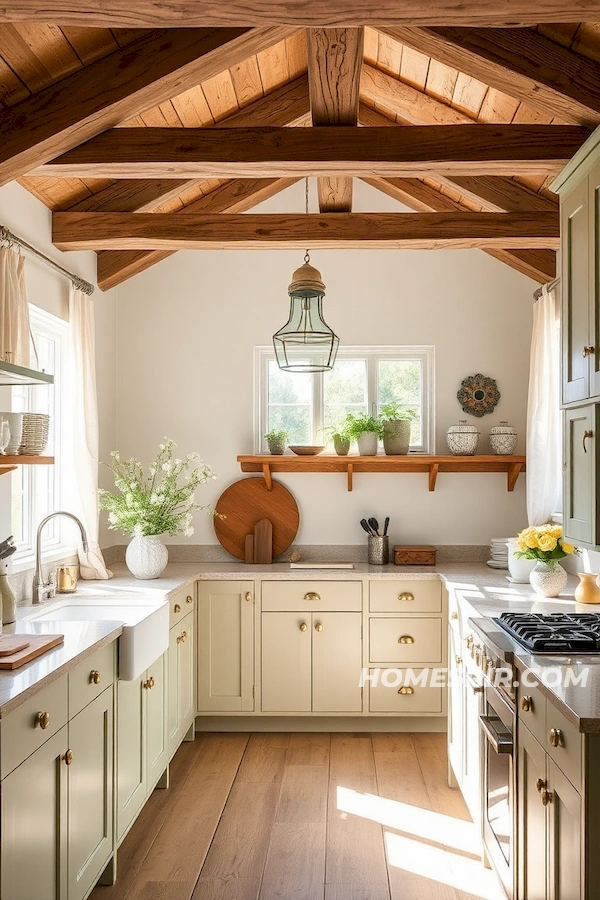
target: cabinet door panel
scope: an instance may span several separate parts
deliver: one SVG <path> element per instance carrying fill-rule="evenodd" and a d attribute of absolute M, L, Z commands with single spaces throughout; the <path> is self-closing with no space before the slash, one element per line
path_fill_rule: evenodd
<path fill-rule="evenodd" d="M 254 586 L 252 582 L 200 582 L 198 593 L 198 711 L 252 711 L 254 707 L 253 693 L 254 639 Z"/>
<path fill-rule="evenodd" d="M 113 851 L 113 688 L 109 687 L 69 723 L 69 747 L 74 757 L 68 771 L 69 782 L 68 807 L 68 843 L 69 900 L 80 900 L 87 895 L 106 865 Z"/>
<path fill-rule="evenodd" d="M 41 747 L 6 778 L 2 782 L 1 801 L 2 840 L 1 845 L 1 897 L 14 900 L 67 900 L 67 768 L 63 759 L 67 749 L 67 728 L 63 727 Z"/>
<path fill-rule="evenodd" d="M 145 763 L 145 722 L 142 678 L 134 681 L 118 681 L 117 722 L 117 840 L 121 840 L 143 804 L 146 794 Z"/>
<path fill-rule="evenodd" d="M 589 389 L 589 371 L 588 360 L 583 355 L 583 349 L 589 342 L 589 305 L 590 285 L 588 184 L 586 179 L 564 198 L 561 203 L 562 302 L 562 399 L 564 404 L 587 398 Z"/>
<path fill-rule="evenodd" d="M 518 738 L 518 795 L 517 810 L 518 814 L 519 872 L 518 878 L 519 884 L 518 897 L 522 900 L 547 900 L 546 887 L 546 860 L 547 856 L 546 835 L 546 813 L 537 788 L 537 779 L 546 779 L 546 754 L 533 735 L 519 723 Z"/>
<path fill-rule="evenodd" d="M 549 900 L 579 900 L 583 895 L 581 889 L 581 799 L 578 793 L 552 760 L 548 760 L 548 788 L 551 793 L 551 802 L 548 807 L 549 851 Z"/>
<path fill-rule="evenodd" d="M 178 625 L 170 629 L 168 657 L 168 690 L 167 719 L 169 758 L 173 755 L 181 740 L 181 729 L 178 675 L 179 663 L 179 644 L 177 640 L 181 633 Z"/>
<path fill-rule="evenodd" d="M 481 671 L 467 655 L 467 648 L 463 643 L 463 651 L 462 655 L 466 662 L 464 669 L 464 714 L 465 718 L 464 729 L 465 746 L 464 751 L 464 777 L 463 794 L 474 822 L 478 824 L 481 820 L 482 737 L 479 717 L 483 711 L 482 678 Z"/>
<path fill-rule="evenodd" d="M 449 628 L 449 656 L 448 663 L 449 677 L 448 700 L 448 750 L 449 760 L 455 777 L 464 793 L 464 745 L 465 741 L 464 732 L 465 728 L 464 711 L 465 699 L 464 666 L 461 658 L 462 654 L 460 635 L 454 628 Z"/>
<path fill-rule="evenodd" d="M 590 240 L 591 270 L 593 281 L 589 306 L 589 314 L 588 345 L 595 347 L 595 352 L 588 357 L 589 369 L 589 397 L 595 399 L 600 398 L 600 163 L 591 172 L 589 178 L 589 201 L 591 217 L 590 226 Z"/>
<path fill-rule="evenodd" d="M 564 489 L 564 532 L 567 539 L 592 545 L 597 542 L 596 516 L 597 440 L 598 409 L 594 405 L 564 410 L 564 460 L 565 466 Z M 594 436 L 586 438 L 584 451 L 584 437 L 587 431 Z"/>
<path fill-rule="evenodd" d="M 397 663 L 401 665 L 409 665 L 415 663 L 440 663 L 442 659 L 442 623 L 440 618 L 397 617 L 399 618 L 369 618 L 370 644 L 370 663 Z"/>
<path fill-rule="evenodd" d="M 153 686 L 145 688 L 146 698 L 147 730 L 147 789 L 151 790 L 163 773 L 169 761 L 168 756 L 167 711 L 168 697 L 168 653 L 164 653 L 146 672 L 146 683 L 150 682 Z"/>
<path fill-rule="evenodd" d="M 262 615 L 262 710 L 266 712 L 311 712 L 311 646 L 312 634 L 311 615 L 269 612 Z M 301 625 L 306 625 L 306 630 L 301 630 Z"/>
<path fill-rule="evenodd" d="M 362 690 L 360 686 L 362 659 L 362 617 L 360 613 L 324 613 L 312 615 L 313 631 L 313 712 L 362 712 Z"/>
<path fill-rule="evenodd" d="M 178 685 L 180 710 L 179 714 L 181 734 L 182 738 L 190 726 L 194 718 L 196 704 L 194 695 L 195 673 L 193 662 L 194 658 L 194 633 L 193 614 L 189 614 L 182 622 L 182 640 L 179 645 L 178 668 Z"/>

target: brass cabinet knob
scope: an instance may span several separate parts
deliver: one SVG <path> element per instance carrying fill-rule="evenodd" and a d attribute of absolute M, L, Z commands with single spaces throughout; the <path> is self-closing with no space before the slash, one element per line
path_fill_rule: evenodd
<path fill-rule="evenodd" d="M 539 794 L 542 790 L 546 785 L 546 781 L 539 777 L 536 781 L 536 788 Z"/>
<path fill-rule="evenodd" d="M 50 724 L 50 714 L 45 711 L 43 712 L 38 712 L 36 716 L 35 723 L 36 727 L 38 725 L 44 730 L 48 728 Z"/>
<path fill-rule="evenodd" d="M 306 632 L 308 627 L 306 622 L 302 622 L 299 627 L 300 631 L 302 632 Z"/>
<path fill-rule="evenodd" d="M 549 734 L 549 741 L 551 746 L 555 747 L 564 746 L 564 737 L 562 732 L 560 729 L 552 728 Z"/>
<path fill-rule="evenodd" d="M 532 696 L 524 696 L 521 701 L 521 710 L 525 712 L 532 712 L 534 704 Z"/>
<path fill-rule="evenodd" d="M 304 600 L 309 601 L 317 601 L 317 602 L 321 600 L 321 598 L 319 594 L 315 592 L 307 592 L 304 596 Z"/>
<path fill-rule="evenodd" d="M 182 634 L 177 637 L 177 643 L 185 643 L 187 639 L 187 632 L 183 630 Z"/>
<path fill-rule="evenodd" d="M 451 620 L 458 620 L 459 616 L 459 615 L 457 611 L 453 611 L 451 614 Z"/>
<path fill-rule="evenodd" d="M 587 358 L 589 355 L 593 355 L 595 352 L 595 347 L 593 346 L 584 346 L 582 352 L 582 354 L 583 358 Z"/>
<path fill-rule="evenodd" d="M 455 662 L 457 666 L 461 666 L 463 662 L 463 660 L 461 656 L 457 655 L 455 657 Z"/>
<path fill-rule="evenodd" d="M 582 441 L 583 452 L 587 454 L 586 440 L 589 439 L 593 438 L 594 434 L 595 433 L 591 430 L 585 430 L 583 434 Z"/>
<path fill-rule="evenodd" d="M 143 682 L 143 688 L 149 690 L 151 690 L 155 685 L 155 681 L 153 676 L 150 676 L 150 677 L 147 681 Z"/>
<path fill-rule="evenodd" d="M 176 614 L 181 612 L 181 607 L 180 605 L 176 603 L 174 606 L 174 610 L 173 610 Z"/>
<path fill-rule="evenodd" d="M 403 644 L 412 644 L 415 642 L 413 637 L 409 635 L 403 635 L 398 638 L 398 643 Z"/>
<path fill-rule="evenodd" d="M 64 759 L 67 766 L 71 765 L 73 761 L 73 753 L 71 749 L 68 749 L 65 754 Z"/>
<path fill-rule="evenodd" d="M 247 602 L 251 602 L 252 598 L 252 593 L 249 591 L 245 593 L 245 601 Z"/>
<path fill-rule="evenodd" d="M 470 634 L 466 636 L 465 640 L 465 644 L 467 648 L 468 649 L 472 648 L 474 637 L 472 634 Z"/>
<path fill-rule="evenodd" d="M 540 797 L 542 805 L 545 807 L 552 801 L 552 792 L 550 791 L 544 785 L 540 792 Z"/>
<path fill-rule="evenodd" d="M 193 603 L 193 599 L 192 596 L 188 595 L 186 597 L 186 602 L 187 604 L 191 604 Z"/>
<path fill-rule="evenodd" d="M 321 632 L 323 631 L 323 627 L 322 623 L 317 623 L 315 626 L 315 630 L 320 633 Z"/>
<path fill-rule="evenodd" d="M 90 683 L 97 685 L 100 683 L 101 679 L 100 672 L 97 670 L 92 670 L 90 673 Z"/>
<path fill-rule="evenodd" d="M 414 688 L 410 686 L 403 686 L 398 689 L 398 694 L 403 695 L 410 695 L 414 694 Z"/>
<path fill-rule="evenodd" d="M 398 596 L 398 600 L 401 601 L 405 601 L 409 602 L 414 600 L 414 595 L 410 592 L 405 591 L 407 592 L 401 592 Z"/>

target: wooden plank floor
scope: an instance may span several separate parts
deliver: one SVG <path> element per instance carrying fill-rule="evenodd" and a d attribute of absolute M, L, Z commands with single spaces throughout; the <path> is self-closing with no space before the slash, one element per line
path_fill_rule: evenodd
<path fill-rule="evenodd" d="M 205 734 L 181 746 L 171 766 L 171 788 L 154 792 L 118 853 L 118 882 L 112 887 L 96 887 L 91 900 L 503 900 L 493 874 L 480 863 L 478 840 L 460 793 L 446 784 L 446 736 L 441 734 L 292 734 Z"/>

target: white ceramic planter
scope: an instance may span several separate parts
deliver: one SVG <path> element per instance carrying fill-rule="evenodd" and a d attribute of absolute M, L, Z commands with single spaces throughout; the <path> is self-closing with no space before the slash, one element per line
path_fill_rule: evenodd
<path fill-rule="evenodd" d="M 558 597 L 560 593 L 564 590 L 567 584 L 567 573 L 560 565 L 557 560 L 552 560 L 548 562 L 540 561 L 536 563 L 530 575 L 530 582 L 536 594 L 550 598 Z"/>
<path fill-rule="evenodd" d="M 376 432 L 364 432 L 357 438 L 358 450 L 360 456 L 373 456 L 377 455 L 378 443 L 378 436 Z"/>
<path fill-rule="evenodd" d="M 142 535 L 133 537 L 126 550 L 125 560 L 128 568 L 137 579 L 148 580 L 157 578 L 164 570 L 168 561 L 168 551 L 158 535 L 146 536 Z"/>
<path fill-rule="evenodd" d="M 531 572 L 536 565 L 536 561 L 525 558 L 519 558 L 514 554 L 518 547 L 518 540 L 515 536 L 507 541 L 508 559 L 508 567 L 510 575 L 513 581 L 517 583 L 530 583 L 529 577 Z"/>

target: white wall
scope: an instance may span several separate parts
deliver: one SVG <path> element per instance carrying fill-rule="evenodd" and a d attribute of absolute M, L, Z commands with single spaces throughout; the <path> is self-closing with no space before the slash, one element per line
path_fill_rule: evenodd
<path fill-rule="evenodd" d="M 200 501 L 214 503 L 228 484 L 242 477 L 235 456 L 253 452 L 253 346 L 266 345 L 288 316 L 287 286 L 292 272 L 301 262 L 301 253 L 285 251 L 189 251 L 180 253 L 118 287 L 118 365 L 116 445 L 122 453 L 149 461 L 164 434 L 176 440 L 182 453 L 198 450 L 219 473 L 219 480 L 199 494 Z M 445 430 L 463 416 L 455 394 L 463 377 L 480 371 L 497 379 L 502 398 L 494 413 L 476 421 L 483 431 L 480 451 L 487 452 L 489 427 L 506 418 L 517 427 L 520 437 L 518 452 L 524 453 L 526 405 L 533 282 L 479 251 L 315 251 L 310 259 L 321 271 L 326 284 L 325 317 L 345 344 L 434 344 L 436 348 L 436 408 L 437 452 L 445 453 Z M 526 524 L 524 480 L 521 476 L 514 494 L 507 493 L 505 475 L 440 475 L 435 493 L 427 492 L 427 475 L 356 475 L 354 491 L 347 493 L 344 475 L 296 475 L 280 478 L 296 496 L 302 517 L 298 543 L 361 544 L 365 537 L 357 522 L 364 514 L 391 515 L 391 541 L 404 543 L 483 544 L 493 536 L 511 535 Z M 399 210 L 398 204 L 356 181 L 354 209 L 368 211 Z M 262 206 L 265 211 L 303 210 L 303 184 L 298 184 Z M 210 518 L 198 515 L 194 543 L 216 543 Z M 111 334 L 99 333 L 98 355 L 113 352 L 107 344 Z M 117 532 L 111 541 L 124 542 Z"/>
<path fill-rule="evenodd" d="M 51 211 L 14 181 L 0 189 L 0 223 L 70 271 L 96 284 L 96 256 L 90 252 L 76 252 L 62 253 L 51 244 Z M 105 458 L 115 441 L 116 356 L 114 335 L 116 327 L 115 291 L 104 293 L 97 290 L 94 295 L 98 348 L 97 361 L 101 443 L 101 457 Z M 30 254 L 26 254 L 26 276 L 28 295 L 30 302 L 62 318 L 68 318 L 69 281 Z M 0 539 L 10 533 L 10 478 L 6 476 L 0 478 Z M 9 409 L 10 398 L 9 389 L 0 387 L 0 408 Z"/>

